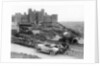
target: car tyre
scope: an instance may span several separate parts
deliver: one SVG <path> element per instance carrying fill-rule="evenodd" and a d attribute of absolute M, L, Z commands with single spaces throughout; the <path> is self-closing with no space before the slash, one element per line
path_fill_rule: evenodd
<path fill-rule="evenodd" d="M 49 54 L 52 55 L 56 55 L 56 53 L 52 51 L 50 51 Z"/>
<path fill-rule="evenodd" d="M 39 51 L 42 49 L 38 48 L 36 49 Z"/>

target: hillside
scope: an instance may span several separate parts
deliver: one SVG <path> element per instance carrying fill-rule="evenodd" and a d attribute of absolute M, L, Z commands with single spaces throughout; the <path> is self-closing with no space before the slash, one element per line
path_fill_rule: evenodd
<path fill-rule="evenodd" d="M 79 35 L 80 33 L 83 38 L 84 36 L 84 22 L 60 22 L 61 24 L 67 28 L 69 28 L 74 31 L 79 33 Z"/>

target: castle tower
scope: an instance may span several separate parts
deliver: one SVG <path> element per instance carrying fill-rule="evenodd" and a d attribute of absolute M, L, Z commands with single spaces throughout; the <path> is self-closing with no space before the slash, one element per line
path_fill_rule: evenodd
<path fill-rule="evenodd" d="M 28 12 L 29 22 L 35 24 L 36 22 L 36 11 L 34 10 L 33 12 L 32 9 L 29 9 Z"/>
<path fill-rule="evenodd" d="M 53 14 L 52 16 L 51 14 L 51 18 L 52 22 L 57 22 L 58 18 L 58 15 L 57 14 Z"/>

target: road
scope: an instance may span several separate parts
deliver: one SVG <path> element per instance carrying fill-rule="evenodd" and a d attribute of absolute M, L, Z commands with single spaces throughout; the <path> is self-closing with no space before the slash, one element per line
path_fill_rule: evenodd
<path fill-rule="evenodd" d="M 75 58 L 70 56 L 64 55 L 56 55 L 54 56 L 42 53 L 41 53 L 37 51 L 33 48 L 31 48 L 19 45 L 15 44 L 11 44 L 11 52 L 23 53 L 31 55 L 35 55 L 41 58 L 46 59 L 75 59 Z"/>

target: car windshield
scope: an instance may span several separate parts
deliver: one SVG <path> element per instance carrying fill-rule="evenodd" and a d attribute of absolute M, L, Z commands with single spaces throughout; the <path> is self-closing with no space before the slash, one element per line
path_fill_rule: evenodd
<path fill-rule="evenodd" d="M 49 48 L 54 47 L 59 47 L 55 44 L 45 44 L 46 47 L 51 47 Z"/>

